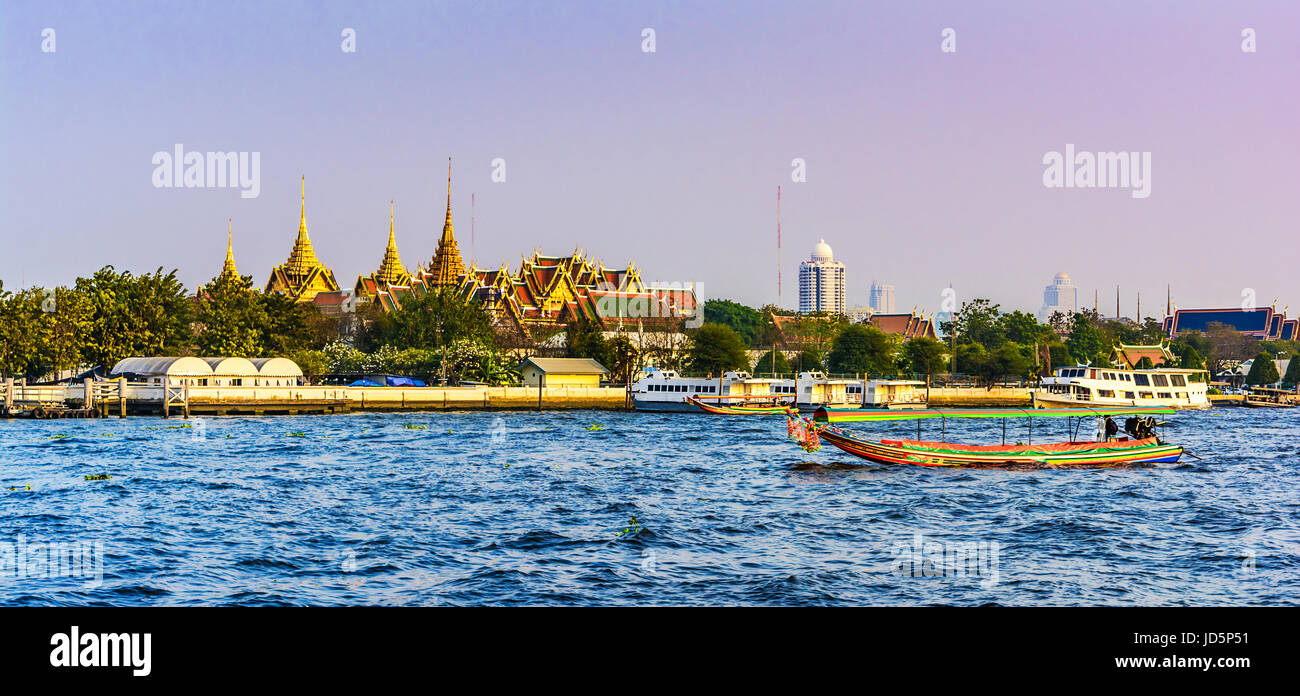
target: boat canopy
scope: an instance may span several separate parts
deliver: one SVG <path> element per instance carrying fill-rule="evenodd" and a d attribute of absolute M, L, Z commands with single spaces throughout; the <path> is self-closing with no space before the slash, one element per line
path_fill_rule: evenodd
<path fill-rule="evenodd" d="M 958 418 L 1025 418 L 1048 417 L 1082 417 L 1144 415 L 1169 415 L 1177 413 L 1175 408 L 1166 406 L 1138 407 L 1127 406 L 1099 407 L 1092 408 L 1026 409 L 1005 408 L 1001 409 L 931 409 L 909 410 L 865 409 L 856 408 L 836 409 L 818 408 L 813 417 L 813 421 L 828 423 Z"/>

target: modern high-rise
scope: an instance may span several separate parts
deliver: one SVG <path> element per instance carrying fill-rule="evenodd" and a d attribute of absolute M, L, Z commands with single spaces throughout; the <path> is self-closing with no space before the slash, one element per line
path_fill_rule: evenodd
<path fill-rule="evenodd" d="M 891 284 L 883 284 L 873 281 L 870 287 L 869 296 L 869 306 L 874 312 L 881 313 L 896 313 L 895 298 L 895 287 Z"/>
<path fill-rule="evenodd" d="M 799 311 L 805 313 L 820 312 L 845 313 L 845 264 L 834 261 L 831 248 L 822 238 L 814 248 L 809 261 L 802 262 L 799 271 Z"/>
<path fill-rule="evenodd" d="M 1067 273 L 1061 272 L 1055 275 L 1052 284 L 1045 287 L 1043 295 L 1043 304 L 1038 313 L 1039 321 L 1046 321 L 1054 312 L 1059 311 L 1068 314 L 1078 311 L 1077 289 Z"/>

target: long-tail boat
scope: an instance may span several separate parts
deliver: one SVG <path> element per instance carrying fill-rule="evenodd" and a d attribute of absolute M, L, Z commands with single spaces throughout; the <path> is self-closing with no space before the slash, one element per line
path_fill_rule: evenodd
<path fill-rule="evenodd" d="M 810 418 L 797 425 L 792 418 L 789 431 L 808 450 L 807 441 L 825 441 L 851 454 L 875 462 L 940 467 L 1099 467 L 1177 462 L 1184 451 L 1183 447 L 1162 442 L 1156 437 L 1088 442 L 1076 441 L 1032 444 L 1032 419 L 1037 417 L 1058 418 L 1154 415 L 1175 413 L 1174 407 L 1116 407 L 1048 409 L 931 409 L 912 411 L 881 411 L 850 409 L 820 409 Z M 1003 445 L 968 445 L 920 439 L 920 420 L 940 420 L 945 430 L 947 418 L 1003 418 Z M 883 421 L 888 420 L 918 420 L 917 439 L 885 439 L 875 442 L 845 432 L 835 423 Z M 1030 418 L 1030 444 L 1005 445 L 1005 419 Z"/>
<path fill-rule="evenodd" d="M 688 397 L 687 401 L 693 404 L 706 413 L 721 415 L 771 415 L 790 414 L 794 408 L 794 402 L 793 398 L 787 401 L 771 395 L 739 395 L 733 396 L 710 397 L 706 396 L 694 396 Z M 727 403 L 732 400 L 741 400 L 740 404 Z M 743 403 L 746 401 L 757 401 L 761 403 Z"/>

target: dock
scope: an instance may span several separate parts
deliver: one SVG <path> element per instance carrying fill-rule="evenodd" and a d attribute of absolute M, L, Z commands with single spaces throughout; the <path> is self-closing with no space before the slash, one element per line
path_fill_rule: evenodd
<path fill-rule="evenodd" d="M 631 405 L 625 387 L 516 386 L 428 387 L 273 386 L 248 387 L 180 385 L 86 380 L 83 384 L 29 385 L 10 379 L 1 386 L 0 417 L 56 418 L 69 417 L 94 417 L 236 415 L 253 416 L 415 411 L 625 409 Z"/>

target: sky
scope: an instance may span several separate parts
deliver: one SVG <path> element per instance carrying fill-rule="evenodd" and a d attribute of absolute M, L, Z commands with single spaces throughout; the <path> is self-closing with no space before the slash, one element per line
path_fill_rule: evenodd
<path fill-rule="evenodd" d="M 387 239 L 389 200 L 395 200 L 397 243 L 407 267 L 430 261 L 445 215 L 447 157 L 453 158 L 452 208 L 460 249 L 481 267 L 518 266 L 523 255 L 586 252 L 615 268 L 634 260 L 646 281 L 696 284 L 702 298 L 727 298 L 753 305 L 776 303 L 797 306 L 797 265 L 823 237 L 846 266 L 848 306 L 866 305 L 871 280 L 895 284 L 898 308 L 937 311 L 949 284 L 960 301 L 984 296 L 1008 309 L 1036 311 L 1055 272 L 1069 272 L 1088 307 L 1099 290 L 1103 312 L 1113 314 L 1117 284 L 1128 316 L 1141 292 L 1144 314 L 1160 316 L 1168 283 L 1178 307 L 1239 306 L 1245 294 L 1300 314 L 1297 167 L 1300 157 L 1300 2 L 948 2 L 632 1 L 620 2 L 69 2 L 0 0 L 0 278 L 6 289 L 67 284 L 105 265 L 142 272 L 172 268 L 191 289 L 221 271 L 230 217 L 238 268 L 262 287 L 274 265 L 285 262 L 297 231 L 301 175 L 306 177 L 307 219 L 315 250 L 346 289 L 379 266 Z M 1074 151 L 1150 153 L 1149 197 L 1134 197 L 1134 189 L 1045 186 L 1045 155 Z M 259 153 L 260 190 L 248 199 L 236 187 L 155 187 L 154 154 L 184 151 Z M 778 185 L 782 190 L 780 266 L 776 249 Z M 356 51 L 344 52 L 345 28 L 353 30 Z M 1242 51 L 1246 29 L 1254 31 L 1254 52 Z"/>

